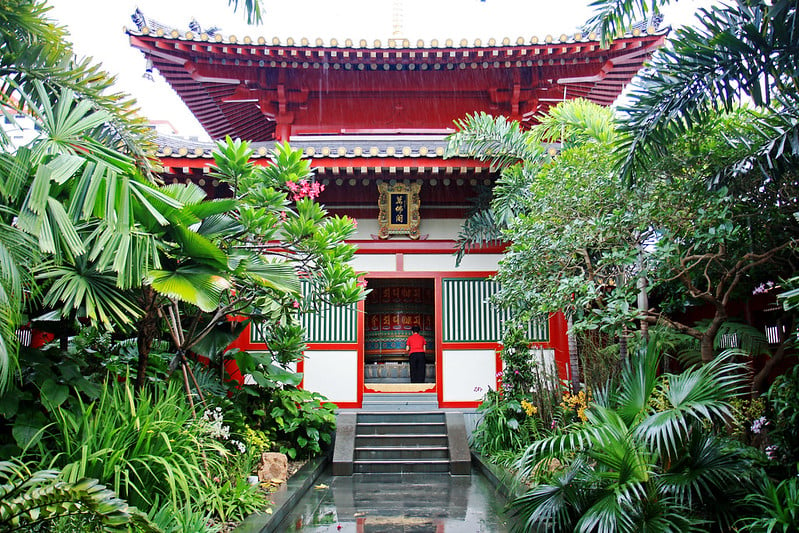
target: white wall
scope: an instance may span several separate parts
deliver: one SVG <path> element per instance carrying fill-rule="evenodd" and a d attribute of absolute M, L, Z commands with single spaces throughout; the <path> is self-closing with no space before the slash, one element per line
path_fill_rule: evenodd
<path fill-rule="evenodd" d="M 445 349 L 442 353 L 442 359 L 441 380 L 443 392 L 443 402 L 450 402 L 480 401 L 487 390 L 496 387 L 496 352 L 491 349 L 459 350 L 449 350 Z"/>
<path fill-rule="evenodd" d="M 423 217 L 420 223 L 420 231 L 421 235 L 427 235 L 427 239 L 432 240 L 455 240 L 461 228 L 462 219 L 427 219 Z M 357 218 L 358 227 L 353 239 L 368 240 L 379 233 L 379 225 L 376 219 Z"/>
<path fill-rule="evenodd" d="M 498 268 L 498 261 L 502 258 L 501 254 L 466 254 L 460 264 L 456 267 L 455 256 L 452 254 L 405 254 L 403 259 L 404 261 L 404 270 L 407 272 L 422 271 L 456 271 L 460 272 L 469 271 L 496 271 Z"/>
<path fill-rule="evenodd" d="M 358 355 L 356 350 L 309 350 L 305 352 L 304 367 L 304 379 L 303 388 L 320 393 L 333 402 L 356 402 L 358 389 Z"/>
<path fill-rule="evenodd" d="M 356 254 L 351 264 L 357 272 L 395 272 L 397 264 L 396 254 Z"/>

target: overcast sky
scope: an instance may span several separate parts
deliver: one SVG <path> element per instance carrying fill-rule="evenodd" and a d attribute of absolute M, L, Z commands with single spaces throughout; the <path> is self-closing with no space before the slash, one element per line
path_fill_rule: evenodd
<path fill-rule="evenodd" d="M 359 40 L 388 39 L 399 28 L 401 37 L 446 40 L 504 38 L 557 36 L 574 33 L 591 14 L 588 0 L 264 0 L 264 22 L 258 26 L 247 26 L 243 13 L 234 13 L 226 0 L 47 0 L 53 8 L 49 15 L 68 29 L 77 55 L 92 57 L 118 78 L 117 89 L 135 96 L 145 116 L 152 120 L 165 120 L 171 123 L 179 135 L 208 137 L 179 98 L 156 72 L 153 82 L 143 78 L 146 66 L 142 53 L 132 48 L 123 28 L 134 28 L 130 16 L 138 6 L 146 16 L 185 32 L 192 17 L 204 28 L 218 26 L 224 35 L 259 37 L 293 37 L 298 41 L 304 36 L 313 42 L 316 37 Z M 709 4 L 709 0 L 681 0 L 667 12 L 666 24 L 688 24 L 698 6 Z"/>

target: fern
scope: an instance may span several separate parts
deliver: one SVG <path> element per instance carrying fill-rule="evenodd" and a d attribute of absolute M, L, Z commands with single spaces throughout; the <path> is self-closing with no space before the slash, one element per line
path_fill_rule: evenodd
<path fill-rule="evenodd" d="M 31 526 L 49 522 L 60 518 L 79 516 L 99 521 L 104 531 L 136 531 L 157 532 L 162 531 L 151 523 L 145 514 L 130 506 L 113 492 L 94 479 L 82 479 L 74 483 L 59 480 L 59 472 L 55 470 L 44 470 L 33 472 L 22 462 L 2 461 L 0 465 L 0 529 L 4 531 L 18 531 L 29 530 Z"/>

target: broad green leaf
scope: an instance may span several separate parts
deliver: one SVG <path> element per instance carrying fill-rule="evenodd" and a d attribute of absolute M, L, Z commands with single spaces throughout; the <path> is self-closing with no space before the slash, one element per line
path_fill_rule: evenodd
<path fill-rule="evenodd" d="M 157 270 L 151 270 L 148 275 L 147 282 L 152 285 L 155 290 L 166 296 L 195 305 L 205 312 L 210 312 L 216 309 L 220 304 L 223 293 L 231 289 L 232 285 L 228 279 L 206 267 L 196 266 L 179 267 L 173 271 Z"/>

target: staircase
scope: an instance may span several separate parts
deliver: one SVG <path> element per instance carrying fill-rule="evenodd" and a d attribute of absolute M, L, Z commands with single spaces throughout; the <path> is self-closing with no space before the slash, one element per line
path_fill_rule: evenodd
<path fill-rule="evenodd" d="M 449 472 L 450 463 L 446 422 L 444 412 L 417 411 L 415 412 L 375 412 L 361 413 L 357 415 L 353 466 L 356 473 L 394 473 Z"/>
<path fill-rule="evenodd" d="M 435 395 L 417 394 L 379 394 L 364 398 L 363 409 L 356 411 L 339 412 L 333 462 L 333 475 L 350 475 L 357 473 L 448 473 L 454 475 L 468 475 L 470 471 L 470 457 L 462 413 L 438 410 Z"/>

